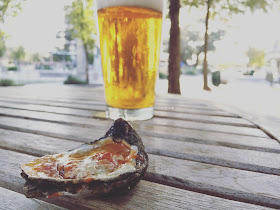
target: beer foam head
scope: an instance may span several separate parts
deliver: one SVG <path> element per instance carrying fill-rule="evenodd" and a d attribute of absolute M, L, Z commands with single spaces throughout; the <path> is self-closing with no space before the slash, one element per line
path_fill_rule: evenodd
<path fill-rule="evenodd" d="M 97 10 L 108 7 L 117 6 L 131 6 L 147 8 L 153 9 L 162 12 L 163 10 L 163 8 L 164 0 L 96 0 L 96 6 Z"/>

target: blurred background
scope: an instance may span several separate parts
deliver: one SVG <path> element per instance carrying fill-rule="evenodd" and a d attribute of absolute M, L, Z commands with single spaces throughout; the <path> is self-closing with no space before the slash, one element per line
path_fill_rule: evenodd
<path fill-rule="evenodd" d="M 156 90 L 158 94 L 171 93 L 180 93 L 187 97 L 197 98 L 217 101 L 254 113 L 280 118 L 280 5 L 279 1 L 267 0 L 172 0 L 166 2 L 165 12 L 163 22 L 161 55 Z M 95 25 L 94 2 L 87 0 L 0 0 L 0 86 L 27 85 L 34 85 L 42 83 L 50 85 L 74 84 L 98 86 L 103 84 L 98 38 Z M 176 40 L 170 36 L 170 30 L 175 23 L 176 36 L 179 40 L 178 44 L 170 45 L 170 40 Z M 178 77 L 179 83 L 174 84 L 168 77 L 179 72 Z M 171 66 L 169 61 L 179 56 L 177 67 Z M 177 16 L 178 22 L 174 22 Z M 176 6 L 180 2 L 180 7 Z M 177 50 L 179 54 L 173 52 Z M 203 80 L 206 76 L 207 80 Z"/>

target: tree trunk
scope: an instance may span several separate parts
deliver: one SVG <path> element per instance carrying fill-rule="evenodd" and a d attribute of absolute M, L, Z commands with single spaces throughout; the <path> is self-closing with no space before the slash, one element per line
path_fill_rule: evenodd
<path fill-rule="evenodd" d="M 202 47 L 200 51 L 199 49 L 199 51 L 196 55 L 196 60 L 195 67 L 196 69 L 199 63 L 199 57 L 202 51 Z"/>
<path fill-rule="evenodd" d="M 170 93 L 181 94 L 180 89 L 180 81 L 179 83 L 180 75 L 180 35 L 179 20 L 180 0 L 172 0 L 170 1 L 169 12 L 171 23 L 170 33 L 169 50 L 169 55 L 168 76 L 168 93 Z"/>
<path fill-rule="evenodd" d="M 204 84 L 203 89 L 209 91 L 211 90 L 208 86 L 207 76 L 208 70 L 207 56 L 208 46 L 208 25 L 209 19 L 210 7 L 212 0 L 207 0 L 207 11 L 205 23 L 205 35 L 204 52 L 204 57 L 203 72 Z"/>
<path fill-rule="evenodd" d="M 85 44 L 83 44 L 85 52 L 86 60 L 86 70 L 85 68 L 86 72 L 86 83 L 89 84 L 89 72 L 88 68 L 89 58 L 87 47 L 87 45 Z"/>

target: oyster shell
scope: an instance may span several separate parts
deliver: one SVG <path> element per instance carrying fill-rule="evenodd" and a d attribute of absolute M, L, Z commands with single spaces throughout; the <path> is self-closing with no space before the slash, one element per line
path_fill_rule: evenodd
<path fill-rule="evenodd" d="M 70 151 L 58 154 L 44 156 L 21 166 L 22 171 L 21 175 L 26 181 L 24 188 L 25 195 L 28 197 L 51 197 L 63 195 L 98 195 L 112 193 L 120 193 L 135 186 L 144 175 L 148 166 L 148 156 L 144 150 L 144 146 L 140 137 L 127 121 L 121 119 L 117 119 L 106 133 L 104 137 L 84 145 L 78 148 Z"/>

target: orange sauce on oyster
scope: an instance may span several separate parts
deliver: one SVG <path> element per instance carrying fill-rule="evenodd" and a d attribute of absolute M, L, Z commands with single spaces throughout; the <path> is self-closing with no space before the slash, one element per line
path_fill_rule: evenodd
<path fill-rule="evenodd" d="M 121 155 L 125 158 L 126 157 L 130 154 L 130 146 L 121 142 L 122 143 L 116 143 L 112 141 L 113 142 L 103 145 L 100 146 L 100 147 L 90 150 L 85 153 L 80 153 L 72 154 L 68 157 L 75 159 L 82 159 L 87 156 L 91 156 L 95 154 L 96 153 L 110 153 L 113 155 Z"/>
<path fill-rule="evenodd" d="M 98 161 L 98 164 L 103 165 L 107 164 L 112 166 L 110 173 L 122 165 L 132 160 L 137 158 L 136 152 L 130 148 L 130 145 L 123 141 L 119 143 L 116 143 L 111 140 L 105 140 L 104 144 L 96 148 L 91 149 L 85 152 L 78 152 L 67 156 L 67 163 L 63 164 L 59 162 L 58 158 L 62 157 L 66 154 L 55 155 L 57 156 L 48 155 L 24 165 L 24 166 L 28 166 L 32 168 L 32 174 L 28 175 L 35 175 L 39 173 L 43 173 L 47 177 L 59 178 L 70 179 L 76 178 L 71 176 L 71 172 L 77 168 L 80 162 L 84 159 L 89 157 L 93 160 Z M 94 179 L 91 178 L 85 178 L 84 182 L 88 183 Z"/>

